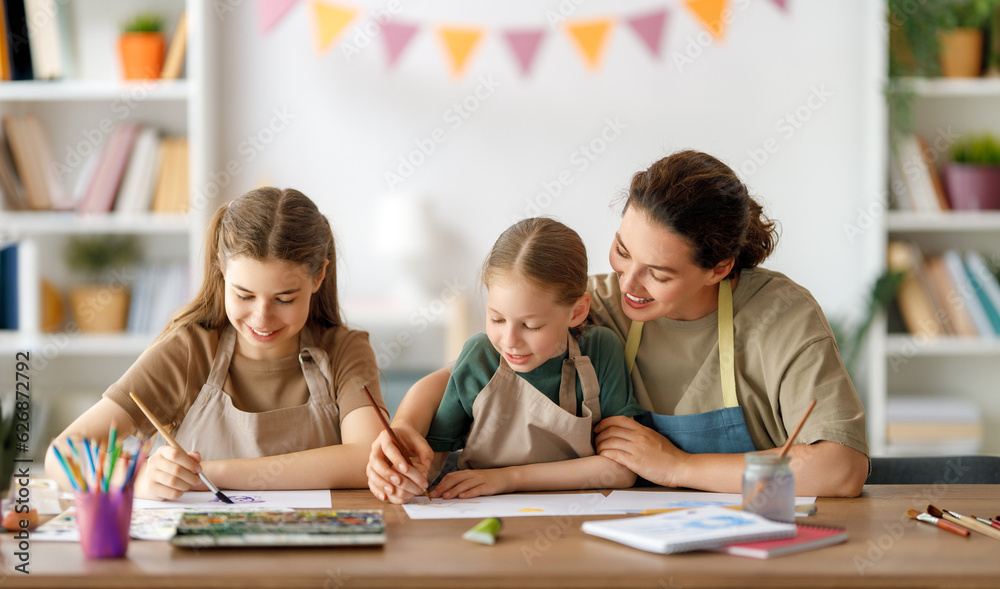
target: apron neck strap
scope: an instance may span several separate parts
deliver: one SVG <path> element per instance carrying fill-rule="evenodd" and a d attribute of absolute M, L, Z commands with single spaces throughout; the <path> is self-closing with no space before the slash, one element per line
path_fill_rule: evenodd
<path fill-rule="evenodd" d="M 736 392 L 735 377 L 734 330 L 734 319 L 731 281 L 727 278 L 719 283 L 718 306 L 718 331 L 720 364 L 723 398 L 725 407 L 739 407 Z M 627 367 L 630 374 L 634 366 L 644 323 L 637 321 L 633 321 L 630 327 L 625 346 L 625 352 Z"/>

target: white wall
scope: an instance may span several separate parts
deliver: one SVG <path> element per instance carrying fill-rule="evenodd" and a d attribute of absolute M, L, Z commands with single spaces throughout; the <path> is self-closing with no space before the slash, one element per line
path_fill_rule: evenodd
<path fill-rule="evenodd" d="M 260 35 L 251 2 L 235 2 L 235 9 L 218 19 L 220 162 L 237 162 L 242 169 L 222 192 L 229 199 L 259 183 L 296 187 L 312 197 L 331 218 L 341 249 L 341 286 L 344 298 L 385 295 L 396 280 L 373 247 L 375 202 L 390 190 L 384 176 L 437 127 L 448 137 L 394 192 L 426 197 L 441 234 L 451 234 L 451 254 L 436 261 L 440 274 L 470 284 L 488 247 L 515 216 L 525 216 L 544 186 L 566 171 L 573 182 L 539 212 L 555 216 L 581 232 L 589 249 L 592 273 L 609 271 L 607 253 L 618 219 L 610 202 L 625 190 L 632 174 L 675 149 L 694 148 L 710 152 L 740 171 L 769 214 L 781 222 L 782 236 L 777 252 L 766 265 L 786 273 L 811 290 L 830 315 L 854 312 L 879 262 L 873 259 L 874 229 L 849 241 L 843 228 L 879 198 L 880 123 L 877 75 L 882 58 L 877 29 L 879 0 L 790 0 L 787 14 L 769 0 L 732 0 L 734 17 L 724 41 L 710 44 L 682 70 L 673 59 L 707 37 L 680 0 L 555 1 L 519 0 L 491 3 L 445 0 L 405 3 L 398 19 L 425 24 L 393 70 L 387 70 L 381 38 L 348 62 L 337 47 L 322 56 L 314 51 L 308 2 L 300 2 L 270 34 Z M 575 7 L 573 18 L 634 15 L 665 5 L 671 9 L 661 59 L 655 60 L 624 23 L 614 27 L 601 70 L 587 71 L 562 30 L 554 30 L 543 43 L 531 77 L 522 78 L 497 31 L 506 26 L 545 25 L 547 11 L 558 12 L 561 5 Z M 431 25 L 449 23 L 480 23 L 491 29 L 462 79 L 452 79 Z M 499 85 L 457 129 L 446 119 L 453 104 L 471 97 L 485 78 Z M 582 169 L 573 153 L 602 134 L 609 119 L 624 126 L 606 150 Z M 271 122 L 277 111 L 294 117 L 251 162 L 246 140 Z M 746 164 L 770 139 L 777 148 L 760 167 Z M 388 3 L 376 0 L 352 0 L 370 12 Z M 340 43 L 351 41 L 358 30 L 351 26 Z M 780 121 L 797 115 L 798 129 Z M 829 95 L 821 101 L 809 98 L 820 89 Z"/>

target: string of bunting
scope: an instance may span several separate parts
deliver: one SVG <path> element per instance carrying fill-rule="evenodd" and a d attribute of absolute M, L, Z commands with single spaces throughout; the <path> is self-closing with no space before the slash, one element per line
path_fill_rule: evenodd
<path fill-rule="evenodd" d="M 549 11 L 548 22 L 539 26 L 504 29 L 497 31 L 509 48 L 522 74 L 528 75 L 552 24 L 559 24 L 587 67 L 592 70 L 599 69 L 603 53 L 615 24 L 622 21 L 635 33 L 654 58 L 659 58 L 665 29 L 674 11 L 667 7 L 657 7 L 632 16 L 583 19 L 568 19 L 555 11 Z M 423 29 L 430 29 L 437 35 L 454 76 L 461 76 L 489 30 L 487 26 L 471 25 L 458 26 L 407 22 L 385 8 L 376 12 L 387 56 L 387 67 L 393 68 L 416 34 Z M 327 0 L 308 0 L 316 52 L 322 54 L 328 52 L 339 42 L 347 28 L 364 13 L 365 8 L 343 2 Z M 693 17 L 716 39 L 723 39 L 732 0 L 679 0 Z M 257 0 L 257 20 L 261 34 L 268 34 L 300 0 Z M 788 0 L 770 0 L 782 11 L 787 12 Z M 342 49 L 346 56 L 361 51 L 348 43 Z"/>

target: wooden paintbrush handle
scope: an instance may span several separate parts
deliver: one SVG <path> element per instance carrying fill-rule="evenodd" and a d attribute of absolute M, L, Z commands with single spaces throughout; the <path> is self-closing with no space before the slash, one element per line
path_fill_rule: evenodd
<path fill-rule="evenodd" d="M 171 447 L 186 453 L 182 447 L 178 443 L 155 417 L 152 413 L 136 395 L 132 392 L 129 392 L 130 396 L 143 413 L 152 424 L 156 430 L 165 440 Z"/>
<path fill-rule="evenodd" d="M 1000 540 L 1000 530 L 996 530 L 968 517 L 956 518 L 946 511 L 942 512 L 942 519 L 963 527 L 971 531 L 981 533 L 992 538 Z"/>

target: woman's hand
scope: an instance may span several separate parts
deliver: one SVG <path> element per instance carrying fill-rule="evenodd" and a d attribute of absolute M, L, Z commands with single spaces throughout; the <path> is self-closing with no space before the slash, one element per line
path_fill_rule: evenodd
<path fill-rule="evenodd" d="M 511 491 L 511 469 L 484 469 L 482 470 L 461 470 L 449 473 L 441 481 L 430 493 L 431 498 L 437 498 L 450 499 L 454 498 L 465 499 L 481 496 L 500 494 Z"/>
<path fill-rule="evenodd" d="M 407 463 L 403 450 L 394 443 L 388 432 L 382 431 L 372 444 L 369 460 L 366 470 L 368 485 L 373 494 L 381 500 L 399 504 L 406 503 L 415 495 L 422 494 L 428 485 L 427 475 L 434 454 L 424 437 L 406 423 L 393 425 L 393 430 L 400 442 L 412 450 L 416 456 L 407 456 L 413 464 L 411 468 Z"/>
<path fill-rule="evenodd" d="M 206 490 L 198 475 L 202 470 L 200 454 L 196 452 L 184 453 L 170 446 L 163 446 L 147 458 L 136 480 L 136 497 L 154 500 L 175 500 L 185 492 L 191 490 Z"/>
<path fill-rule="evenodd" d="M 596 437 L 595 442 L 597 454 L 608 458 L 628 468 L 633 472 L 649 481 L 659 485 L 673 487 L 676 474 L 689 455 L 679 449 L 666 438 L 657 432 L 625 416 L 615 416 L 601 420 L 595 428 Z"/>

